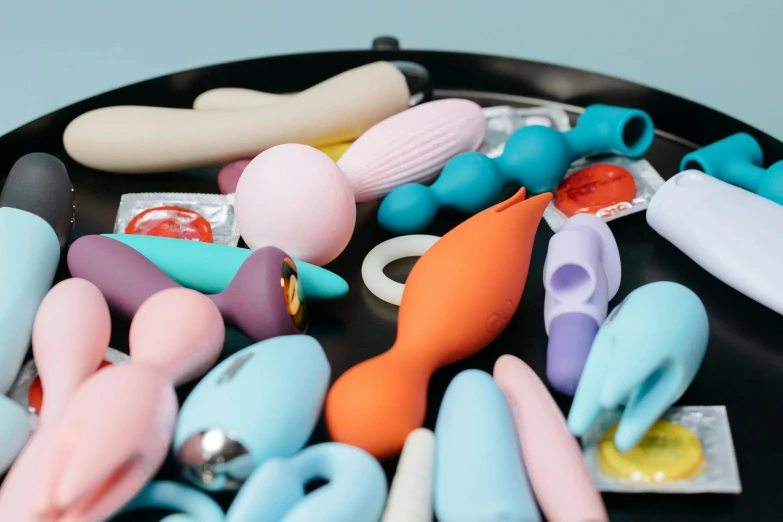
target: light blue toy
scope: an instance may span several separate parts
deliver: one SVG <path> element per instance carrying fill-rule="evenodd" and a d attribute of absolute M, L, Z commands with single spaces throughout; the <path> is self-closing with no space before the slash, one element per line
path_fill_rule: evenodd
<path fill-rule="evenodd" d="M 435 432 L 434 509 L 439 522 L 537 522 L 541 520 L 524 468 L 516 432 L 505 397 L 490 375 L 480 370 L 465 370 L 456 376 L 449 385 L 443 399 L 438 415 Z"/>
<path fill-rule="evenodd" d="M 224 522 L 225 514 L 219 505 L 208 495 L 200 491 L 176 482 L 166 481 L 155 481 L 150 483 L 130 502 L 118 514 L 125 514 L 136 510 L 154 508 L 175 510 L 181 512 L 167 516 L 159 522 Z"/>
<path fill-rule="evenodd" d="M 383 469 L 376 459 L 361 449 L 352 446 L 336 443 L 324 443 L 306 448 L 294 457 L 287 459 L 271 459 L 255 472 L 240 490 L 226 515 L 226 522 L 262 521 L 267 522 L 378 522 L 382 516 L 387 494 L 387 483 Z M 306 484 L 315 479 L 325 480 L 329 482 L 309 494 L 304 493 Z"/>
<path fill-rule="evenodd" d="M 603 410 L 625 406 L 614 442 L 619 451 L 631 450 L 662 414 L 683 395 L 695 376 L 703 359 L 708 342 L 709 328 L 707 313 L 700 299 L 688 288 L 674 282 L 654 282 L 634 290 L 612 311 L 599 330 L 593 343 L 568 416 L 568 426 L 574 435 L 581 436 L 591 427 Z"/>
<path fill-rule="evenodd" d="M 379 223 L 389 231 L 399 234 L 419 233 L 430 225 L 441 207 L 454 209 L 469 214 L 474 214 L 498 202 L 504 185 L 509 182 L 524 186 L 529 193 L 536 194 L 554 190 L 567 172 L 569 165 L 578 158 L 599 153 L 610 153 L 631 157 L 639 157 L 647 151 L 654 138 L 654 125 L 649 115 L 641 110 L 603 105 L 591 105 L 585 109 L 574 128 L 562 133 L 549 127 L 535 125 L 520 128 L 510 136 L 501 155 L 495 159 L 478 152 L 470 152 L 457 155 L 447 164 L 436 181 L 430 186 L 411 184 L 402 185 L 393 191 L 383 200 L 378 213 Z"/>
<path fill-rule="evenodd" d="M 102 234 L 108 237 L 122 242 L 136 250 L 146 257 L 166 274 L 182 286 L 209 294 L 221 293 L 228 286 L 245 260 L 252 254 L 253 250 L 225 245 L 171 238 L 130 234 Z M 345 295 L 348 291 L 348 284 L 343 278 L 324 268 L 301 261 L 294 260 L 307 299 L 333 299 Z"/>
<path fill-rule="evenodd" d="M 273 338 L 254 344 L 228 357 L 206 375 L 186 398 L 179 415 L 174 438 L 174 451 L 184 468 L 186 477 L 200 487 L 212 491 L 235 489 L 257 468 L 269 459 L 291 457 L 306 444 L 320 416 L 330 379 L 330 366 L 321 346 L 314 338 L 303 334 Z"/>
<path fill-rule="evenodd" d="M 0 476 L 8 470 L 24 447 L 30 437 L 32 432 L 28 418 L 28 413 L 18 403 L 7 397 L 0 394 Z"/>
<path fill-rule="evenodd" d="M 683 156 L 680 167 L 681 171 L 695 169 L 705 173 L 730 184 L 740 187 L 779 204 L 783 204 L 783 161 L 776 162 L 767 169 L 762 168 L 764 160 L 761 148 L 757 141 L 750 135 L 746 133 L 737 133 Z"/>

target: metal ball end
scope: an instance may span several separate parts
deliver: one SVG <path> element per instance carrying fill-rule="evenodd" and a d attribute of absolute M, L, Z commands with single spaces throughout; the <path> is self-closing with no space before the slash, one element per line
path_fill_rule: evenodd
<path fill-rule="evenodd" d="M 254 469 L 254 461 L 248 450 L 236 438 L 218 428 L 194 433 L 185 440 L 178 452 L 178 459 L 182 466 L 185 477 L 199 487 L 209 492 L 237 490 Z"/>

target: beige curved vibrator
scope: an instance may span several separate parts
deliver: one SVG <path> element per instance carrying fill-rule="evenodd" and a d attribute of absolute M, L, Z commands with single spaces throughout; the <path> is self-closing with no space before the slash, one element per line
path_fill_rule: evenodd
<path fill-rule="evenodd" d="M 276 94 L 258 91 L 250 89 L 226 87 L 228 88 L 217 88 L 207 91 L 196 97 L 193 103 L 193 109 L 198 110 L 234 110 L 259 107 L 287 99 L 292 95 L 288 94 Z"/>
<path fill-rule="evenodd" d="M 288 143 L 298 143 L 315 146 L 353 140 L 377 123 L 409 107 L 410 94 L 404 74 L 391 63 L 381 61 L 351 69 L 299 93 L 282 96 L 279 101 L 241 110 L 201 110 L 136 106 L 116 106 L 97 109 L 81 115 L 72 121 L 65 130 L 63 138 L 65 149 L 74 160 L 88 167 L 115 173 L 137 174 L 162 172 L 228 162 L 233 160 L 252 157 L 273 146 Z"/>

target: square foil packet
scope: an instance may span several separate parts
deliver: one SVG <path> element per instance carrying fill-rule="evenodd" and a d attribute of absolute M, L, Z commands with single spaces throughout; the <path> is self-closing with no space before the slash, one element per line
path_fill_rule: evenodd
<path fill-rule="evenodd" d="M 520 108 L 508 106 L 495 106 L 481 109 L 487 121 L 487 128 L 484 141 L 478 151 L 492 158 L 502 155 L 507 139 L 519 128 L 536 125 L 551 127 L 561 132 L 567 131 L 571 128 L 569 116 L 564 110 L 550 107 L 542 107 Z"/>
<path fill-rule="evenodd" d="M 622 412 L 617 410 L 605 412 L 594 425 L 582 438 L 583 451 L 586 464 L 598 491 L 624 493 L 662 493 L 679 494 L 714 493 L 739 494 L 742 490 L 736 458 L 727 412 L 725 406 L 687 406 L 670 408 L 661 418 L 684 427 L 698 437 L 703 454 L 703 460 L 699 471 L 689 478 L 666 481 L 635 481 L 628 478 L 615 476 L 605 471 L 599 461 L 598 448 L 604 434 L 608 429 L 620 420 Z"/>
<path fill-rule="evenodd" d="M 240 234 L 235 220 L 234 203 L 234 195 L 190 193 L 131 193 L 122 195 L 115 222 L 113 234 L 125 234 L 129 223 L 142 212 L 159 207 L 178 207 L 192 210 L 208 221 L 211 228 L 213 243 L 231 246 L 237 246 L 240 238 Z"/>

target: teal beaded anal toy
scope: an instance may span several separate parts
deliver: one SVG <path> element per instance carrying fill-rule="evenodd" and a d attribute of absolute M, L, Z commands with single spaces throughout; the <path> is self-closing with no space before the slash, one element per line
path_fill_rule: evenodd
<path fill-rule="evenodd" d="M 679 170 L 698 170 L 723 181 L 755 193 L 760 196 L 783 205 L 783 161 L 776 162 L 767 169 L 762 168 L 763 162 L 763 156 L 761 148 L 757 141 L 750 135 L 745 133 L 737 133 L 683 156 Z"/>
<path fill-rule="evenodd" d="M 504 185 L 511 182 L 524 186 L 530 194 L 536 194 L 554 190 L 574 160 L 591 154 L 610 153 L 631 157 L 639 157 L 645 153 L 653 141 L 654 125 L 649 115 L 641 110 L 603 105 L 591 105 L 586 108 L 574 128 L 562 133 L 552 128 L 543 126 L 522 127 L 510 136 L 501 155 L 493 159 L 479 152 L 468 152 L 457 155 L 447 164 L 436 181 L 431 185 L 408 184 L 400 186 L 384 199 L 379 209 L 378 220 L 384 228 L 398 234 L 410 234 L 420 232 L 430 225 L 441 207 L 454 209 L 469 214 L 474 214 L 498 202 Z"/>

